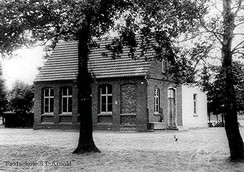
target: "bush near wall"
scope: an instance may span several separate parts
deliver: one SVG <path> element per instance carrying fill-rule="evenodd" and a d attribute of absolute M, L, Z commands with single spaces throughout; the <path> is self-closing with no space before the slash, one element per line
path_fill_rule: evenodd
<path fill-rule="evenodd" d="M 26 128 L 32 128 L 33 126 L 33 119 L 34 115 L 33 113 L 25 114 L 20 114 L 13 112 L 5 112 L 4 114 L 3 112 L 3 116 L 5 121 L 5 127 L 8 128 L 19 128 L 17 127 Z"/>

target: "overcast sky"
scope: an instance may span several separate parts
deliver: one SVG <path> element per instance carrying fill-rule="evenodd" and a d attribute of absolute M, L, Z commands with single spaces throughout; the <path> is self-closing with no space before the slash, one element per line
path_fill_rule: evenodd
<path fill-rule="evenodd" d="M 32 49 L 28 49 L 20 50 L 16 51 L 16 57 L 9 59 L 4 59 L 2 63 L 3 71 L 3 76 L 5 80 L 6 85 L 8 89 L 11 89 L 12 85 L 16 80 L 20 80 L 30 84 L 34 82 L 33 81 L 38 73 L 38 67 L 41 67 L 43 64 L 43 48 L 41 47 L 36 47 Z"/>

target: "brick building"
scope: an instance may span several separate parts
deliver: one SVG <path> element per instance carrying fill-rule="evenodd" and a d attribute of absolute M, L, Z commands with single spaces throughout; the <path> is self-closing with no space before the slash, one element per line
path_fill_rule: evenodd
<path fill-rule="evenodd" d="M 90 54 L 88 64 L 89 70 L 93 77 L 92 92 L 92 112 L 94 129 L 101 130 L 123 130 L 132 129 L 142 131 L 149 129 L 177 129 L 193 127 L 207 127 L 207 103 L 206 95 L 196 88 L 183 85 L 177 85 L 171 82 L 165 81 L 166 63 L 163 61 L 151 60 L 149 61 L 142 57 L 136 60 L 130 58 L 126 49 L 119 59 L 113 60 L 105 47 L 108 42 L 105 40 L 99 42 L 100 48 L 94 48 Z M 77 106 L 77 90 L 76 81 L 78 70 L 78 46 L 77 42 L 69 42 L 58 45 L 39 73 L 34 82 L 35 90 L 35 100 L 34 107 L 35 111 L 34 118 L 34 128 L 77 128 L 79 124 L 79 118 Z M 146 52 L 145 57 L 153 56 L 152 52 Z M 138 50 L 134 55 L 141 56 Z M 105 52 L 109 55 L 101 55 Z"/>

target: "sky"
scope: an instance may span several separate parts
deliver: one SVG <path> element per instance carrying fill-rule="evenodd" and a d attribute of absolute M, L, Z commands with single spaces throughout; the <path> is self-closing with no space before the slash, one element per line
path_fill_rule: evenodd
<path fill-rule="evenodd" d="M 35 78 L 39 71 L 38 72 L 38 67 L 39 67 L 43 66 L 44 62 L 43 55 L 43 49 L 41 46 L 37 46 L 37 47 L 29 49 L 21 49 L 16 51 L 15 54 L 17 54 L 13 57 L 8 59 L 3 59 L 2 61 L 3 77 L 5 81 L 6 87 L 8 90 L 12 88 L 13 83 L 18 80 L 23 81 L 29 84 L 32 84 Z"/>

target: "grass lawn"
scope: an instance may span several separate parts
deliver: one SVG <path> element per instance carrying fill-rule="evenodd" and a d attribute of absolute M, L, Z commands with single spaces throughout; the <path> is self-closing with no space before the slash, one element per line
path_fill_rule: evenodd
<path fill-rule="evenodd" d="M 235 171 L 244 172 L 244 163 L 231 163 L 227 161 L 229 154 L 228 144 L 224 128 L 217 128 L 197 129 L 185 131 L 161 131 L 136 133 L 112 132 L 94 131 L 94 140 L 101 153 L 78 155 L 71 154 L 77 145 L 79 135 L 78 131 L 51 130 L 15 129 L 0 128 L 0 171 L 68 171 L 101 172 L 131 172 L 129 171 L 148 172 L 188 171 L 205 172 L 231 172 Z M 243 138 L 244 136 L 244 128 L 240 128 Z M 173 140 L 175 135 L 178 137 L 178 141 Z"/>

